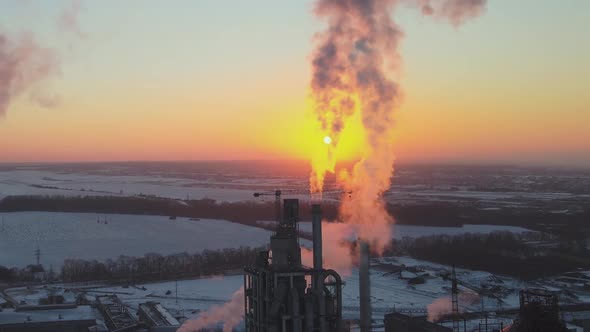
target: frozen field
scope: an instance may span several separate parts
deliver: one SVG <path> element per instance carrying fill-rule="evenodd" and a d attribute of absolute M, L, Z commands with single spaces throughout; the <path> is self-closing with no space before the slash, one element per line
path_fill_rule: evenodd
<path fill-rule="evenodd" d="M 153 216 L 76 213 L 20 212 L 16 213 L 0 213 L 0 265 L 21 267 L 34 263 L 34 250 L 39 246 L 41 253 L 41 263 L 47 267 L 52 264 L 56 268 L 61 266 L 65 258 L 95 259 L 103 261 L 110 258 L 114 259 L 121 255 L 142 256 L 147 253 L 172 254 L 186 251 L 192 253 L 208 249 L 236 248 L 242 246 L 260 246 L 268 243 L 269 232 L 262 229 L 242 225 L 222 220 L 201 219 L 197 221 L 184 218 L 172 220 L 164 216 Z"/>
<path fill-rule="evenodd" d="M 160 176 L 114 175 L 89 174 L 81 173 L 61 173 L 44 170 L 11 170 L 9 171 L 0 171 L 0 199 L 9 195 L 64 195 L 68 196 L 91 195 L 125 196 L 148 195 L 177 199 L 201 199 L 206 198 L 229 202 L 233 201 L 252 200 L 254 191 L 261 190 L 271 190 L 277 187 L 285 187 L 292 186 L 288 179 L 262 179 L 256 180 L 248 179 L 240 180 L 230 179 L 223 181 L 212 179 L 197 180 L 191 179 Z"/>
<path fill-rule="evenodd" d="M 400 225 L 391 225 L 394 239 L 401 239 L 405 237 L 415 238 L 424 236 L 437 235 L 456 235 L 468 233 L 483 233 L 485 234 L 497 231 L 506 231 L 516 233 L 530 232 L 530 230 L 521 227 L 497 225 L 473 225 L 467 224 L 460 227 L 446 227 L 424 226 Z M 312 231 L 312 227 L 311 222 L 299 222 L 299 228 L 301 231 L 311 233 Z M 350 226 L 344 224 L 338 224 L 338 227 L 346 228 Z"/>

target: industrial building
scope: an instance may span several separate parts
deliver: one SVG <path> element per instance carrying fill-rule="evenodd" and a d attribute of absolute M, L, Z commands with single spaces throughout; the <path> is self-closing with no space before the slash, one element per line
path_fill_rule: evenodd
<path fill-rule="evenodd" d="M 144 325 L 153 329 L 153 330 L 164 331 L 164 330 L 175 331 L 180 325 L 179 321 L 165 308 L 159 303 L 155 302 L 147 302 L 139 305 L 139 308 L 137 313 L 140 322 Z"/>
<path fill-rule="evenodd" d="M 96 304 L 97 308 L 104 318 L 106 325 L 110 331 L 118 331 L 122 332 L 127 331 L 134 331 L 138 324 L 136 318 L 129 312 L 127 308 L 116 295 L 103 295 L 99 296 L 96 296 Z"/>
<path fill-rule="evenodd" d="M 510 332 L 526 332 L 530 331 L 541 332 L 568 332 L 565 324 L 561 319 L 559 313 L 559 307 L 557 295 L 541 289 L 520 290 L 520 308 L 519 317 L 515 320 L 513 324 L 507 331 Z"/>
<path fill-rule="evenodd" d="M 34 305 L 20 306 L 16 308 L 0 308 L 0 332 L 87 332 L 91 331 L 100 332 L 114 331 L 121 332 L 125 331 L 142 332 L 175 332 L 180 326 L 179 321 L 165 308 L 160 303 L 154 302 L 140 303 L 136 315 L 129 311 L 115 294 L 97 296 L 95 302 L 91 305 L 64 304 L 60 305 Z"/>
<path fill-rule="evenodd" d="M 93 327 L 97 325 L 96 317 L 91 306 L 74 306 L 73 308 L 61 309 L 28 310 L 6 309 L 2 309 L 2 314 L 0 317 L 0 332 L 20 332 L 24 331 L 31 332 L 88 332 Z"/>
<path fill-rule="evenodd" d="M 313 268 L 304 266 L 301 260 L 301 251 L 298 237 L 299 203 L 298 199 L 285 199 L 281 210 L 280 193 L 277 190 L 277 226 L 270 240 L 270 250 L 261 252 L 255 264 L 245 269 L 244 283 L 245 295 L 245 331 L 255 332 L 270 331 L 282 332 L 291 331 L 295 332 L 310 331 L 339 331 L 343 330 L 342 315 L 342 279 L 335 271 L 324 269 L 322 261 L 321 206 L 316 204 L 312 206 L 313 252 Z"/>

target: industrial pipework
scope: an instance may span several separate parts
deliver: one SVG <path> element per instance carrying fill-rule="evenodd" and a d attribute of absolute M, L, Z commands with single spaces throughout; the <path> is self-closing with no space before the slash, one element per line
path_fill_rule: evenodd
<path fill-rule="evenodd" d="M 321 208 L 318 204 L 312 206 L 314 264 L 313 268 L 304 266 L 301 261 L 301 253 L 298 240 L 297 224 L 299 220 L 299 201 L 295 199 L 284 199 L 282 216 L 278 221 L 270 242 L 270 251 L 261 251 L 255 265 L 245 269 L 244 283 L 245 295 L 245 323 L 246 331 L 257 332 L 267 331 L 274 332 L 295 332 L 312 331 L 329 332 L 342 330 L 342 280 L 335 271 L 323 269 L 322 260 Z"/>

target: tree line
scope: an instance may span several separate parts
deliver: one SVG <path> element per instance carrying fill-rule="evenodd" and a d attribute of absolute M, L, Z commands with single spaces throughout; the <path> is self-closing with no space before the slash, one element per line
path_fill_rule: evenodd
<path fill-rule="evenodd" d="M 274 201 L 255 201 L 221 202 L 211 199 L 189 200 L 178 200 L 167 198 L 141 195 L 137 196 L 8 196 L 0 201 L 0 212 L 36 211 L 55 212 L 118 213 L 120 214 L 161 215 L 198 218 L 221 219 L 249 225 L 260 226 L 257 222 L 261 220 L 275 220 Z M 475 202 L 468 204 L 457 202 L 417 202 L 413 204 L 387 204 L 387 211 L 396 218 L 396 223 L 401 224 L 441 226 L 459 226 L 465 224 L 496 224 L 522 226 L 532 229 L 540 229 L 542 224 L 576 225 L 577 230 L 584 229 L 588 231 L 587 220 L 590 220 L 590 206 L 575 213 L 559 214 L 544 212 L 537 209 L 515 208 L 505 208 L 497 210 L 484 210 Z M 323 202 L 322 207 L 324 218 L 331 220 L 339 219 L 339 202 Z M 300 203 L 300 220 L 311 220 L 311 203 L 303 200 Z"/>
<path fill-rule="evenodd" d="M 65 260 L 61 270 L 61 279 L 66 282 L 103 280 L 108 281 L 120 281 L 141 282 L 157 280 L 167 280 L 179 278 L 221 274 L 231 270 L 240 270 L 253 263 L 255 258 L 262 248 L 239 247 L 241 248 L 229 248 L 221 250 L 205 250 L 200 253 L 190 254 L 185 252 L 171 255 L 162 255 L 155 253 L 150 253 L 140 257 L 121 256 L 115 260 L 109 259 L 104 262 L 99 262 L 95 260 L 69 259 Z"/>
<path fill-rule="evenodd" d="M 73 259 L 65 259 L 60 272 L 51 276 L 51 281 L 76 282 L 97 281 L 120 282 L 128 282 L 132 283 L 175 279 L 211 275 L 223 274 L 228 271 L 239 270 L 253 263 L 258 254 L 263 248 L 240 247 L 217 250 L 205 250 L 199 253 L 190 254 L 186 252 L 168 255 L 162 255 L 155 253 L 149 253 L 141 257 L 121 256 L 115 259 L 109 259 L 103 262 L 95 260 Z M 36 273 L 45 271 L 42 266 L 30 266 L 20 269 L 0 266 L 0 281 L 11 282 L 28 282 L 35 281 Z"/>
<path fill-rule="evenodd" d="M 473 270 L 480 270 L 498 274 L 511 276 L 526 280 L 547 276 L 555 275 L 581 268 L 590 268 L 590 262 L 587 258 L 589 253 L 588 249 L 571 246 L 569 242 L 557 243 L 554 248 L 541 249 L 527 243 L 527 235 L 508 232 L 493 232 L 488 234 L 465 234 L 452 236 L 446 235 L 435 235 L 404 241 L 394 250 L 398 252 L 403 251 L 413 257 L 446 265 L 453 265 Z"/>
<path fill-rule="evenodd" d="M 189 200 L 178 200 L 147 196 L 137 197 L 93 196 L 6 196 L 0 203 L 0 212 L 36 211 L 53 212 L 115 213 L 120 214 L 153 215 L 165 215 L 169 216 L 214 219 L 222 219 L 243 224 L 256 225 L 259 220 L 276 220 L 274 202 L 245 201 L 235 202 L 219 202 L 211 199 Z M 337 204 L 323 204 L 324 217 L 332 219 L 337 218 Z M 311 220 L 311 206 L 308 202 L 300 201 L 301 220 Z"/>

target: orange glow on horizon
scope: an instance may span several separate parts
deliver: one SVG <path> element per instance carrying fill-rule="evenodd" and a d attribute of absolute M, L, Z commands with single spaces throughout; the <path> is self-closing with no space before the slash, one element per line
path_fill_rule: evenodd
<path fill-rule="evenodd" d="M 178 87 L 159 96 L 138 85 L 132 91 L 116 90 L 100 101 L 81 91 L 64 97 L 64 103 L 55 109 L 47 110 L 33 107 L 24 99 L 13 105 L 11 111 L 0 120 L 0 162 L 158 160 L 205 160 L 284 159 L 311 160 L 314 154 L 335 146 L 334 155 L 338 161 L 356 161 L 362 156 L 364 134 L 360 116 L 352 117 L 338 138 L 332 137 L 332 144 L 328 145 L 323 141 L 326 135 L 316 123 L 311 100 L 305 100 L 305 82 L 303 78 L 291 86 L 280 86 L 271 82 L 238 94 L 235 100 L 219 97 L 204 101 L 201 96 L 192 96 L 189 87 Z M 584 99 L 546 97 L 522 101 L 516 95 L 480 100 L 472 95 L 458 93 L 443 95 L 427 84 L 407 87 L 407 94 L 396 117 L 395 154 L 400 163 L 445 161 L 443 162 L 484 161 L 505 163 L 534 161 L 578 163 L 589 166 L 590 134 L 585 126 L 590 120 L 590 112 L 586 112 Z M 557 116 L 553 115 L 555 109 L 565 109 Z"/>

